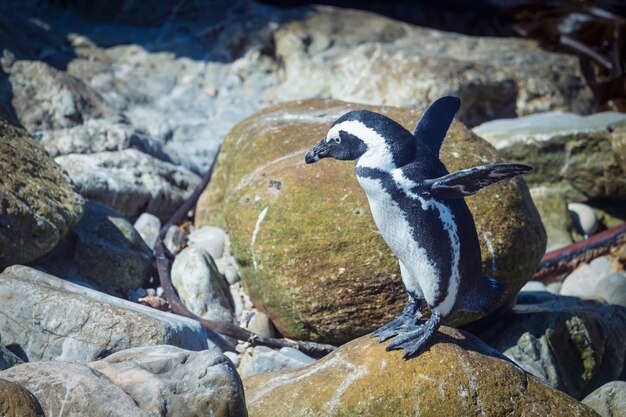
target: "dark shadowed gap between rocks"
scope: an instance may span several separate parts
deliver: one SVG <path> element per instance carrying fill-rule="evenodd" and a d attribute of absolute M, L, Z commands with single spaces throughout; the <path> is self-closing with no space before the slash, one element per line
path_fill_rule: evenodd
<path fill-rule="evenodd" d="M 291 347 L 299 350 L 315 358 L 319 358 L 333 351 L 336 346 L 306 341 L 297 341 L 281 338 L 272 338 L 259 335 L 242 328 L 231 322 L 223 320 L 208 320 L 200 318 L 187 309 L 179 298 L 171 281 L 170 273 L 173 256 L 164 245 L 163 240 L 168 228 L 174 225 L 178 225 L 186 219 L 189 211 L 193 209 L 199 197 L 210 182 L 216 162 L 221 150 L 220 146 L 209 169 L 190 197 L 183 203 L 162 228 L 154 248 L 154 254 L 157 274 L 159 278 L 160 284 L 164 291 L 164 295 L 170 306 L 173 313 L 199 321 L 206 331 L 210 340 L 218 345 L 222 350 L 234 351 L 234 347 L 229 343 L 217 335 L 218 334 L 235 338 L 239 340 L 246 341 L 254 345 L 261 345 L 274 348 Z"/>

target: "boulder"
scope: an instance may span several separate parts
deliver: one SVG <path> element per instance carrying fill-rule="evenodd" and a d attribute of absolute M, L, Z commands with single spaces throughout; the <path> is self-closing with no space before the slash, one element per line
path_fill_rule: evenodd
<path fill-rule="evenodd" d="M 131 224 L 119 213 L 93 201 L 87 201 L 84 216 L 66 237 L 49 254 L 31 263 L 53 275 L 67 279 L 80 280 L 96 288 L 111 294 L 125 296 L 128 290 L 143 286 L 152 272 L 152 251 Z"/>
<path fill-rule="evenodd" d="M 467 333 L 442 326 L 428 350 L 410 360 L 403 360 L 401 351 L 384 351 L 387 343 L 379 344 L 375 338 L 363 337 L 348 343 L 322 359 L 304 368 L 293 370 L 256 375 L 244 381 L 249 414 L 256 416 L 379 416 L 496 416 L 513 415 L 596 416 L 593 411 L 566 395 L 542 384 L 539 380 L 516 367 L 486 345 Z"/>
<path fill-rule="evenodd" d="M 0 379 L 0 415 L 8 417 L 44 417 L 45 415 L 37 398 L 28 390 L 18 384 L 4 379 Z"/>
<path fill-rule="evenodd" d="M 198 322 L 127 301 L 62 280 L 27 267 L 15 266 L 5 270 L 0 276 L 0 315 L 11 318 L 0 322 L 0 332 L 3 344 L 20 346 L 27 361 L 53 360 L 80 361 L 94 360 L 127 348 L 150 345 L 168 344 L 192 350 L 207 349 L 207 335 Z"/>
<path fill-rule="evenodd" d="M 485 332 L 480 334 L 481 338 L 513 360 L 526 371 L 536 376 L 546 384 L 579 399 L 606 383 L 616 379 L 620 376 L 625 362 L 626 348 L 626 308 L 573 297 L 559 296 L 544 292 L 539 293 L 520 293 L 517 306 L 497 324 L 489 326 Z"/>
<path fill-rule="evenodd" d="M 327 100 L 309 100 L 288 103 L 269 108 L 242 122 L 234 128 L 226 139 L 209 189 L 203 194 L 197 207 L 196 226 L 211 224 L 226 227 L 230 234 L 233 252 L 241 268 L 242 278 L 255 303 L 266 311 L 280 332 L 287 337 L 341 343 L 367 333 L 396 315 L 406 300 L 400 277 L 398 263 L 381 237 L 372 220 L 367 200 L 355 177 L 353 163 L 325 160 L 313 166 L 304 165 L 305 150 L 324 135 L 334 120 L 351 109 L 362 108 L 382 112 L 412 130 L 421 113 L 411 109 L 367 106 Z M 545 232 L 522 178 L 487 188 L 466 200 L 474 216 L 481 246 L 484 272 L 498 278 L 507 288 L 507 297 L 512 297 L 531 276 L 545 250 Z M 460 123 L 453 123 L 442 148 L 442 160 L 450 171 L 502 160 L 496 151 Z M 459 324 L 477 318 L 459 314 L 449 322 Z"/>
<path fill-rule="evenodd" d="M 614 381 L 606 384 L 594 391 L 582 400 L 582 403 L 588 406 L 598 413 L 602 417 L 626 417 L 626 381 Z"/>
<path fill-rule="evenodd" d="M 272 349 L 264 346 L 248 347 L 244 352 L 239 365 L 237 369 L 242 378 L 247 378 L 257 374 L 288 369 L 295 369 L 300 368 L 315 362 L 314 359 L 296 349 L 288 347 L 284 347 L 280 349 Z"/>
<path fill-rule="evenodd" d="M 33 140 L 24 129 L 0 117 L 0 168 L 3 174 L 0 179 L 0 192 L 3 210 L 0 214 L 0 270 L 12 264 L 29 262 L 50 251 L 82 216 L 84 201 L 73 189 L 69 179 L 62 170 L 47 154 L 43 147 Z"/>
<path fill-rule="evenodd" d="M 102 152 L 87 154 L 72 154 L 55 157 L 55 161 L 64 168 L 75 183 L 79 192 L 84 196 L 99 202 L 131 218 L 135 218 L 145 211 L 153 214 L 164 222 L 193 191 L 200 180 L 199 176 L 185 168 L 157 159 L 135 149 L 126 149 L 120 151 Z"/>
<path fill-rule="evenodd" d="M 501 152 L 503 156 L 509 160 L 534 166 L 535 170 L 526 177 L 531 186 L 551 184 L 560 184 L 569 201 L 583 201 L 587 199 L 626 199 L 626 115 L 622 113 L 608 112 L 584 116 L 561 112 L 548 112 L 514 119 L 490 121 L 474 128 L 474 132 L 483 137 Z"/>

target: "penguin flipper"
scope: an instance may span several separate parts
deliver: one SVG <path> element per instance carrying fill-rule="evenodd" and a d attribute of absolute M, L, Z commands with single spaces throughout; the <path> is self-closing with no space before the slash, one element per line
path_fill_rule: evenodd
<path fill-rule="evenodd" d="M 438 157 L 442 143 L 455 115 L 459 110 L 461 103 L 459 97 L 446 96 L 438 99 L 431 104 L 425 111 L 415 128 L 413 136 L 423 141 L 434 154 Z"/>
<path fill-rule="evenodd" d="M 472 195 L 485 187 L 532 171 L 531 167 L 522 164 L 506 163 L 496 163 L 462 170 L 434 179 L 425 180 L 422 185 L 423 189 L 434 197 L 447 199 L 460 198 Z"/>

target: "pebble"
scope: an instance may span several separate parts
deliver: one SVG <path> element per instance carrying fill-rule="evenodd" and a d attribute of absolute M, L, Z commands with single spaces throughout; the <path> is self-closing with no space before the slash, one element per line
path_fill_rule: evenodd
<path fill-rule="evenodd" d="M 183 245 L 185 244 L 186 238 L 184 231 L 180 227 L 172 225 L 168 228 L 163 241 L 167 249 L 174 255 L 178 253 L 183 249 Z"/>
<path fill-rule="evenodd" d="M 604 276 L 597 284 L 594 294 L 602 298 L 608 303 L 626 307 L 626 275 L 622 272 L 614 272 Z"/>
<path fill-rule="evenodd" d="M 548 291 L 548 289 L 544 283 L 537 281 L 528 281 L 520 290 L 520 292 L 543 292 Z"/>
<path fill-rule="evenodd" d="M 565 295 L 588 298 L 595 295 L 597 285 L 601 279 L 613 271 L 613 259 L 609 256 L 603 256 L 595 259 L 590 262 L 581 265 L 569 275 L 564 280 L 560 290 L 560 295 Z"/>
<path fill-rule="evenodd" d="M 224 230 L 220 228 L 212 226 L 205 226 L 193 231 L 188 237 L 190 247 L 191 246 L 201 248 L 207 251 L 215 260 L 223 257 L 227 238 Z"/>
<path fill-rule="evenodd" d="M 152 296 L 157 296 L 157 291 L 153 288 L 147 288 L 146 291 L 148 296 L 154 297 Z"/>
<path fill-rule="evenodd" d="M 161 228 L 161 221 L 157 217 L 150 213 L 142 213 L 136 221 L 135 220 L 134 226 L 147 245 L 152 249 L 155 245 L 157 239 Z"/>
<path fill-rule="evenodd" d="M 230 285 L 235 284 L 239 282 L 240 280 L 240 276 L 238 271 L 236 267 L 232 265 L 227 265 L 224 269 L 223 273 L 225 278 Z"/>
<path fill-rule="evenodd" d="M 591 207 L 582 203 L 569 203 L 567 207 L 572 218 L 572 222 L 579 233 L 586 238 L 593 234 L 596 230 L 598 226 L 598 220 L 595 213 Z"/>
<path fill-rule="evenodd" d="M 258 311 L 252 315 L 247 325 L 247 329 L 256 334 L 266 337 L 274 337 L 275 334 L 274 327 L 269 318 L 264 312 Z"/>

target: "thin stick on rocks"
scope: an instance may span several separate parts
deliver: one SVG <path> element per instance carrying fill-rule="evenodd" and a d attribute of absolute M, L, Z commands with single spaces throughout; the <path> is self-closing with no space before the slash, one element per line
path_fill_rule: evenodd
<path fill-rule="evenodd" d="M 283 338 L 274 338 L 266 337 L 256 334 L 227 321 L 202 319 L 194 314 L 185 307 L 178 296 L 172 284 L 170 274 L 172 255 L 164 245 L 163 240 L 168 228 L 173 225 L 178 225 L 186 219 L 188 213 L 195 205 L 198 199 L 211 180 L 212 174 L 221 148 L 220 146 L 209 169 L 190 197 L 183 203 L 162 228 L 155 244 L 154 252 L 157 274 L 164 292 L 164 296 L 170 305 L 173 313 L 199 321 L 203 328 L 208 332 L 211 339 L 220 343 L 222 348 L 233 350 L 232 346 L 219 337 L 215 333 L 235 338 L 239 340 L 246 341 L 253 345 L 261 345 L 274 348 L 291 347 L 299 350 L 313 357 L 319 358 L 333 351 L 336 346 L 305 341 L 295 341 Z"/>
<path fill-rule="evenodd" d="M 541 281 L 547 284 L 553 282 L 559 281 L 581 264 L 590 261 L 599 256 L 606 255 L 618 247 L 626 244 L 626 222 L 622 225 L 606 230 L 582 241 L 573 244 L 548 253 L 543 257 L 535 273 L 531 280 Z"/>

